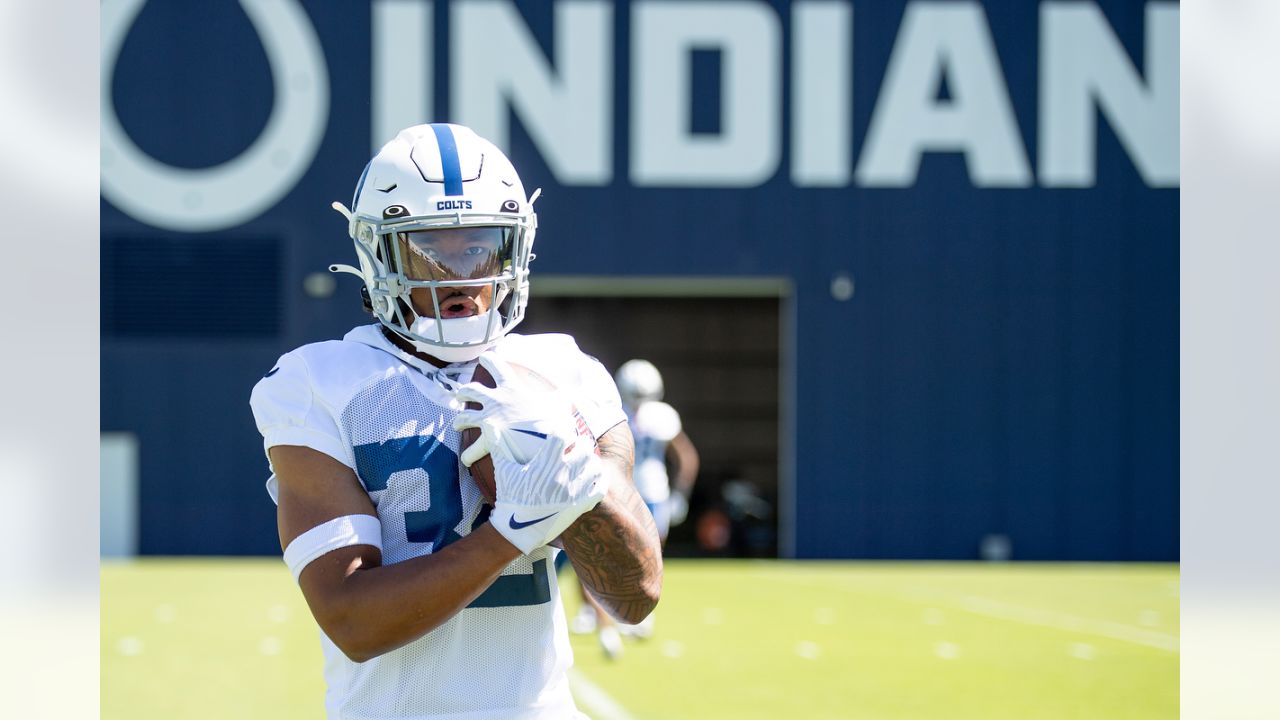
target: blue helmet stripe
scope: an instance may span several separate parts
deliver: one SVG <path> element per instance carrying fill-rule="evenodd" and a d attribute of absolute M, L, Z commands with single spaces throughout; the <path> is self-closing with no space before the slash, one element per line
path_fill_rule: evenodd
<path fill-rule="evenodd" d="M 463 185 L 459 158 L 455 139 L 451 130 L 446 124 L 432 124 L 431 127 L 436 136 L 439 146 L 446 196 L 463 195 Z"/>

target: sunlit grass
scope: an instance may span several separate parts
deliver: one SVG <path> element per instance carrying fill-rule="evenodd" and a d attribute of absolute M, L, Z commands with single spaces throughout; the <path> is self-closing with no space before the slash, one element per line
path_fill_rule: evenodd
<path fill-rule="evenodd" d="M 607 662 L 592 636 L 574 636 L 577 672 L 607 694 L 632 718 L 934 718 L 986 720 L 1036 718 L 1176 718 L 1178 714 L 1178 570 L 1176 565 L 1016 565 L 670 561 L 653 639 L 628 642 L 621 661 Z M 102 572 L 102 717 L 107 718 L 323 718 L 319 634 L 288 571 L 279 560 L 150 560 L 104 565 Z M 561 580 L 570 616 L 578 603 L 569 572 Z M 609 713 L 582 701 L 584 711 L 599 718 Z"/>

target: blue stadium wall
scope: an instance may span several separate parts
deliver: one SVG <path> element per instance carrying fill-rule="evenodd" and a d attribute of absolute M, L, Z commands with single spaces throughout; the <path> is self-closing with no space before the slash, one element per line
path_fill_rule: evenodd
<path fill-rule="evenodd" d="M 140 552 L 149 554 L 275 554 L 274 508 L 264 493 L 265 464 L 248 405 L 248 391 L 282 351 L 334 336 L 365 319 L 340 278 L 337 294 L 316 299 L 303 291 L 303 278 L 352 255 L 344 224 L 327 205 L 348 198 L 384 127 L 431 119 L 478 125 L 508 150 L 529 188 L 542 187 L 537 273 L 570 276 L 784 277 L 792 283 L 790 467 L 784 468 L 783 554 L 802 558 L 975 558 L 978 538 L 995 531 L 1014 539 L 1016 558 L 1053 560 L 1176 560 L 1178 556 L 1178 215 L 1177 4 L 1132 2 L 103 3 L 102 428 L 140 438 Z M 713 148 L 675 168 L 638 101 L 667 93 L 679 142 Z M 593 47 L 606 58 L 601 85 L 566 91 Z M 546 67 L 522 60 L 485 33 L 524 36 Z M 514 78 L 564 78 L 564 85 L 502 87 L 502 63 L 522 63 Z M 547 129 L 578 121 L 595 152 Z M 1130 65 L 1102 73 L 1091 63 L 1118 48 Z M 847 301 L 832 293 L 832 279 L 847 273 L 856 291 Z M 744 139 L 764 137 L 763 149 L 740 152 Z M 921 99 L 917 76 L 923 66 L 932 86 Z"/>

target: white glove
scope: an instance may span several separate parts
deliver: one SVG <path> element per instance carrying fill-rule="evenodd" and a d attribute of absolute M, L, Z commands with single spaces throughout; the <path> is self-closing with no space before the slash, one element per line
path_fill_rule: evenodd
<path fill-rule="evenodd" d="M 518 463 L 504 449 L 495 449 L 492 455 L 495 467 L 496 503 L 489 517 L 498 532 L 525 554 L 554 540 L 579 517 L 596 506 L 607 495 L 609 475 L 604 472 L 604 463 L 585 442 L 578 442 L 566 454 L 563 442 L 556 438 L 547 438 L 542 451 L 527 464 Z"/>
<path fill-rule="evenodd" d="M 678 492 L 674 492 L 668 497 L 669 526 L 676 526 L 681 524 L 686 520 L 688 511 L 688 501 L 682 493 Z"/>
<path fill-rule="evenodd" d="M 493 389 L 474 383 L 460 387 L 454 395 L 461 401 L 481 402 L 483 409 L 460 411 L 454 422 L 455 429 L 480 428 L 482 438 L 464 453 L 462 459 L 468 466 L 488 452 L 493 458 L 497 500 L 489 520 L 504 537 L 525 554 L 554 540 L 577 518 L 594 507 L 607 493 L 609 477 L 589 438 L 578 436 L 571 405 L 552 390 L 520 379 L 501 361 L 487 354 L 480 359 L 500 386 Z M 481 452 L 472 452 L 478 446 L 483 446 Z"/>
<path fill-rule="evenodd" d="M 469 427 L 480 428 L 482 437 L 462 453 L 461 460 L 468 467 L 493 450 L 495 444 L 503 443 L 513 458 L 521 463 L 527 463 L 542 450 L 544 441 L 552 436 L 560 438 L 568 449 L 572 447 L 578 436 L 577 416 L 572 404 L 565 395 L 514 370 L 509 364 L 492 353 L 484 353 L 478 360 L 495 380 L 497 387 L 492 388 L 473 382 L 453 389 L 454 396 L 460 403 L 473 402 L 482 405 L 481 410 L 462 410 L 455 419 L 454 428 L 460 430 Z"/>

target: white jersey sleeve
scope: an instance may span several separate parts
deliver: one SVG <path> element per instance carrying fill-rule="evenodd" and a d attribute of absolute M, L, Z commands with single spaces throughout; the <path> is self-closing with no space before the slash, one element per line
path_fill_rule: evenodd
<path fill-rule="evenodd" d="M 255 386 L 252 392 L 250 402 L 258 429 L 264 439 L 264 452 L 278 445 L 294 445 L 308 447 L 323 453 L 354 469 L 355 462 L 348 444 L 344 442 L 333 413 L 316 394 L 306 359 L 301 352 L 296 351 L 283 355 L 276 364 Z M 278 485 L 273 473 L 267 483 L 267 489 L 273 500 L 278 500 Z"/>

